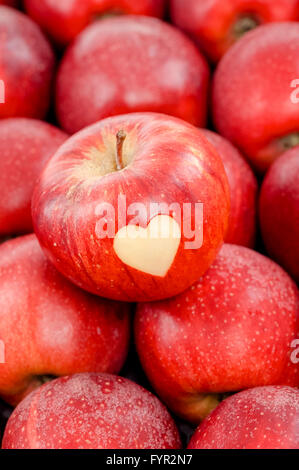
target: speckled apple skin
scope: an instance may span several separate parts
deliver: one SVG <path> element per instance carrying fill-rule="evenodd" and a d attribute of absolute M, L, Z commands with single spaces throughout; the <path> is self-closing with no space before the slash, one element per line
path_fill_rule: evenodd
<path fill-rule="evenodd" d="M 57 77 L 56 102 L 57 115 L 61 125 L 68 133 L 73 133 L 99 120 L 110 116 L 134 112 L 152 111 L 176 116 L 198 126 L 205 127 L 207 107 L 207 95 L 209 80 L 209 70 L 205 59 L 188 38 L 172 26 L 155 18 L 128 16 L 106 19 L 95 23 L 86 28 L 76 40 L 71 44 L 62 60 Z"/>
<path fill-rule="evenodd" d="M 92 371 L 118 373 L 126 358 L 129 339 L 129 305 L 105 300 L 91 295 L 77 288 L 60 275 L 44 256 L 35 235 L 28 235 L 7 242 L 0 246 L 0 338 L 5 347 L 5 363 L 0 365 L 0 396 L 13 405 L 17 404 L 24 396 L 41 384 L 40 376 L 47 375 L 57 376 L 80 372 Z"/>
<path fill-rule="evenodd" d="M 104 374 L 89 373 L 60 378 L 41 387 L 26 398 L 16 409 L 10 418 L 6 428 L 2 444 L 2 448 L 51 449 L 179 449 L 181 444 L 178 431 L 174 422 L 166 409 L 155 396 L 140 386 L 125 378 Z"/>
<path fill-rule="evenodd" d="M 197 280 L 209 267 L 215 258 L 222 244 L 227 228 L 229 212 L 229 189 L 226 175 L 219 154 L 198 129 L 173 117 L 151 113 L 135 113 L 130 115 L 118 116 L 101 121 L 70 138 L 58 151 L 46 168 L 35 190 L 32 203 L 35 232 L 46 254 L 60 272 L 84 289 L 104 297 L 126 301 L 146 301 L 170 297 L 183 291 Z M 165 212 L 157 207 L 157 214 L 150 211 L 150 203 L 178 203 L 182 212 L 183 202 L 192 204 L 192 215 L 184 214 L 191 222 L 191 227 L 195 226 L 194 203 L 203 203 L 204 222 L 197 220 L 197 229 L 204 232 L 202 247 L 186 249 L 187 235 L 182 228 L 182 235 L 175 259 L 164 277 L 154 276 L 125 264 L 117 257 L 113 247 L 114 237 L 100 238 L 97 232 L 97 223 L 101 218 L 96 214 L 99 203 L 110 203 L 115 209 L 116 216 L 115 233 L 135 219 L 135 215 L 124 214 L 126 221 L 118 220 L 118 198 L 120 194 L 126 196 L 127 207 L 136 203 L 142 203 L 146 209 L 145 214 L 141 214 L 140 226 L 145 229 L 154 216 Z M 120 128 L 127 134 L 125 152 L 134 156 L 132 162 L 120 172 L 113 171 L 103 176 L 97 176 L 97 155 L 94 164 L 94 173 L 86 174 L 86 161 L 89 167 L 93 157 L 88 156 L 92 149 L 98 149 L 106 160 L 115 150 L 115 137 Z M 179 214 L 174 212 L 170 215 L 179 223 Z M 112 151 L 107 142 L 110 138 L 112 143 Z"/>
<path fill-rule="evenodd" d="M 0 118 L 21 116 L 35 118 L 44 118 L 49 108 L 51 87 L 54 74 L 55 60 L 53 52 L 48 42 L 37 25 L 32 20 L 22 13 L 14 9 L 4 6 L 0 6 L 0 28 L 1 32 L 0 43 L 0 78 L 3 80 L 5 89 L 5 102 L 0 104 Z"/>
<path fill-rule="evenodd" d="M 60 0 L 25 0 L 24 3 L 26 11 L 43 29 L 55 42 L 61 45 L 66 45 L 76 37 L 87 25 L 93 21 L 101 21 L 100 15 L 108 14 L 129 14 L 162 17 L 165 9 L 165 0 L 83 0 L 63 0 L 63 7 Z"/>
<path fill-rule="evenodd" d="M 188 445 L 188 449 L 299 449 L 299 392 L 296 388 L 277 386 L 269 386 L 255 388 L 241 392 L 224 400 L 198 428 Z"/>
<path fill-rule="evenodd" d="M 299 130 L 299 104 L 292 101 L 291 96 L 295 89 L 291 87 L 291 82 L 299 76 L 299 22 L 287 22 L 285 23 L 274 23 L 262 26 L 247 34 L 227 52 L 219 64 L 214 77 L 213 98 L 213 112 L 215 125 L 221 135 L 227 138 L 244 152 L 259 172 L 264 172 L 279 155 L 285 151 L 279 139 Z"/>
<path fill-rule="evenodd" d="M 298 21 L 299 17 L 299 5 L 297 0 L 281 0 L 277 1 L 269 0 L 211 0 L 207 1 L 189 0 L 170 0 L 171 16 L 173 23 L 192 36 L 202 51 L 207 55 L 212 62 L 217 62 L 238 39 L 234 32 L 234 26 L 238 19 L 247 16 L 253 16 L 258 20 L 259 25 L 271 22 Z"/>
<path fill-rule="evenodd" d="M 222 160 L 227 175 L 230 188 L 230 196 L 231 208 L 228 229 L 225 238 L 225 242 L 233 244 L 245 246 L 253 248 L 255 244 L 257 213 L 258 185 L 256 177 L 242 155 L 228 140 L 213 132 L 205 129 L 201 129 L 205 136 L 214 146 L 218 152 Z"/>
<path fill-rule="evenodd" d="M 263 238 L 267 249 L 270 255 L 290 273 L 299 284 L 299 147 L 295 147 L 282 155 L 270 168 L 264 180 L 260 195 L 259 208 L 260 222 Z"/>
<path fill-rule="evenodd" d="M 31 200 L 34 188 L 39 176 L 49 160 L 60 146 L 69 136 L 57 128 L 45 122 L 27 118 L 10 118 L 1 120 L 0 121 L 0 235 L 4 236 L 33 232 L 31 212 Z"/>
<path fill-rule="evenodd" d="M 247 248 L 226 244 L 207 273 L 186 292 L 170 300 L 152 303 L 139 304 L 135 321 L 135 335 L 138 353 L 143 367 L 155 390 L 176 413 L 197 424 L 203 416 L 205 394 L 221 394 L 258 386 L 275 384 L 282 385 L 299 386 L 299 366 L 291 361 L 292 348 L 291 343 L 298 338 L 299 328 L 299 299 L 297 287 L 285 272 L 271 260 Z"/>

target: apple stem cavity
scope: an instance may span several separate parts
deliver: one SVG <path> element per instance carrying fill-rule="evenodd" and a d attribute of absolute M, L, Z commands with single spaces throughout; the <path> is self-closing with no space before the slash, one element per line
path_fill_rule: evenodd
<path fill-rule="evenodd" d="M 254 29 L 258 26 L 260 25 L 260 23 L 254 16 L 250 15 L 246 16 L 243 16 L 238 19 L 235 23 L 233 29 L 233 33 L 235 38 L 239 39 L 245 34 L 250 31 Z"/>
<path fill-rule="evenodd" d="M 126 134 L 123 130 L 119 130 L 116 136 L 116 169 L 119 171 L 123 169 L 124 169 L 123 156 L 123 145 L 127 135 Z"/>
<path fill-rule="evenodd" d="M 41 386 L 42 385 L 51 381 L 57 378 L 56 376 L 52 375 L 39 375 L 41 376 L 37 376 L 38 382 L 39 382 Z"/>
<path fill-rule="evenodd" d="M 292 133 L 280 139 L 280 142 L 283 149 L 286 150 L 290 149 L 299 145 L 299 131 Z"/>
<path fill-rule="evenodd" d="M 94 21 L 102 20 L 104 19 L 111 18 L 123 15 L 125 13 L 119 9 L 112 9 L 110 10 L 109 10 L 104 13 L 96 13 L 93 18 Z"/>

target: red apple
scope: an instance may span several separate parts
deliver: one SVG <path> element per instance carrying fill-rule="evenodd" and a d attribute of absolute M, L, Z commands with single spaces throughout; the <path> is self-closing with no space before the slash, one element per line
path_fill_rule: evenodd
<path fill-rule="evenodd" d="M 257 170 L 263 173 L 279 155 L 289 148 L 299 144 L 299 102 L 296 84 L 299 79 L 299 22 L 275 23 L 262 26 L 247 34 L 227 52 L 221 61 L 216 71 L 214 82 L 213 99 L 213 109 L 215 125 L 220 133 L 243 151 L 248 157 Z"/>
<path fill-rule="evenodd" d="M 174 412 L 192 422 L 197 423 L 215 407 L 223 394 L 257 386 L 278 384 L 282 385 L 299 386 L 299 367 L 293 361 L 293 341 L 298 338 L 299 328 L 299 297 L 297 287 L 285 272 L 272 261 L 247 248 L 228 244 L 223 246 L 216 260 L 206 274 L 188 290 L 173 299 L 152 303 L 138 304 L 135 328 L 137 348 L 142 365 L 154 388 L 160 396 Z"/>
<path fill-rule="evenodd" d="M 59 378 L 43 386 L 28 396 L 15 410 L 9 420 L 5 432 L 1 448 L 8 449 L 176 449 L 180 448 L 180 439 L 176 426 L 168 412 L 156 397 L 146 390 L 127 379 L 106 374 L 85 373 Z"/>
<path fill-rule="evenodd" d="M 155 18 L 128 16 L 110 18 L 93 24 L 84 30 L 66 52 L 58 73 L 56 100 L 58 118 L 61 124 L 70 134 L 105 117 L 139 111 L 154 111 L 176 116 L 196 125 L 204 127 L 206 120 L 206 107 L 209 73 L 206 61 L 189 39 L 173 27 Z"/>
<path fill-rule="evenodd" d="M 21 233 L 32 232 L 31 205 L 31 201 L 33 190 L 37 180 L 49 159 L 63 142 L 67 139 L 68 135 L 51 125 L 44 122 L 27 118 L 10 118 L 1 120 L 0 121 L 0 235 L 5 236 L 11 234 L 17 234 Z"/>
<path fill-rule="evenodd" d="M 0 6 L 0 29 L 1 33 L 0 40 L 1 59 L 0 60 L 0 118 L 19 116 L 37 118 L 43 118 L 48 110 L 50 99 L 50 92 L 54 71 L 55 62 L 54 55 L 50 46 L 39 28 L 32 20 L 22 13 L 14 9 L 4 6 Z"/>
<path fill-rule="evenodd" d="M 218 152 L 222 160 L 227 175 L 230 188 L 231 198 L 231 209 L 228 230 L 225 237 L 225 242 L 249 247 L 253 248 L 255 244 L 256 226 L 256 213 L 258 186 L 257 181 L 251 169 L 237 149 L 227 140 L 215 133 L 205 129 L 201 129 L 206 137 L 214 146 Z"/>
<path fill-rule="evenodd" d="M 0 5 L 3 5 L 13 7 L 17 7 L 19 3 L 19 0 L 0 0 Z"/>
<path fill-rule="evenodd" d="M 24 2 L 26 11 L 43 29 L 58 44 L 65 45 L 75 38 L 88 24 L 95 20 L 100 20 L 102 16 L 110 16 L 125 14 L 130 14 L 163 17 L 165 6 L 165 0 L 82 0 L 25 0 Z"/>
<path fill-rule="evenodd" d="M 295 21 L 299 21 L 299 4 L 297 0 L 201 0 L 170 0 L 172 22 L 192 36 L 200 47 L 212 62 L 217 62 L 234 43 L 240 39 L 244 34 L 262 24 L 272 22 Z"/>
<path fill-rule="evenodd" d="M 299 392 L 296 388 L 277 386 L 255 388 L 241 392 L 224 400 L 198 428 L 189 444 L 188 449 L 299 449 Z"/>
<path fill-rule="evenodd" d="M 291 274 L 298 283 L 299 281 L 299 147 L 295 147 L 282 155 L 270 168 L 266 176 L 262 186 L 260 198 L 260 221 L 263 238 L 269 254 Z"/>
<path fill-rule="evenodd" d="M 186 289 L 206 271 L 215 258 L 225 236 L 229 213 L 229 189 L 223 165 L 215 149 L 197 128 L 173 117 L 152 113 L 134 113 L 106 119 L 78 133 L 66 142 L 49 162 L 34 193 L 32 206 L 35 231 L 46 254 L 60 272 L 82 288 L 101 296 L 124 301 L 155 300 L 172 296 Z"/>
<path fill-rule="evenodd" d="M 60 275 L 44 256 L 34 234 L 6 242 L 0 246 L 0 339 L 4 349 L 4 363 L 0 365 L 0 396 L 12 405 L 17 404 L 21 399 L 51 376 L 57 376 L 80 372 L 92 371 L 118 373 L 123 364 L 127 353 L 129 338 L 129 305 L 105 300 L 91 295 L 77 288 Z"/>

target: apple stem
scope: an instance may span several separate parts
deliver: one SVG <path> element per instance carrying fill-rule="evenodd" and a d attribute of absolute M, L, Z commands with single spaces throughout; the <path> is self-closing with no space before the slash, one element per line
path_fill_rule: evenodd
<path fill-rule="evenodd" d="M 244 16 L 240 18 L 239 18 L 235 24 L 234 25 L 233 33 L 236 38 L 240 38 L 246 33 L 256 28 L 260 24 L 258 20 L 252 16 Z"/>
<path fill-rule="evenodd" d="M 126 134 L 123 130 L 119 130 L 116 136 L 116 167 L 118 171 L 123 169 L 124 168 L 123 157 L 123 145 L 126 138 Z"/>

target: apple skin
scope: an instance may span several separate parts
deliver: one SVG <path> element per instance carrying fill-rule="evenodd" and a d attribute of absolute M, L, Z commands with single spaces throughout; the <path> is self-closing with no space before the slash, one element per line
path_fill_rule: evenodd
<path fill-rule="evenodd" d="M 229 213 L 229 189 L 226 175 L 220 158 L 214 148 L 196 127 L 172 117 L 154 113 L 134 113 L 109 118 L 91 126 L 72 137 L 61 147 L 48 164 L 34 192 L 32 203 L 32 210 L 35 232 L 46 254 L 60 272 L 80 287 L 104 297 L 126 301 L 147 301 L 170 297 L 185 290 L 207 270 L 215 258 L 222 244 L 227 228 Z M 152 203 L 165 204 L 178 203 L 181 214 L 185 203 L 192 205 L 191 217 L 184 214 L 184 218 L 195 224 L 198 231 L 203 229 L 204 236 L 202 247 L 186 249 L 187 236 L 181 224 L 181 237 L 176 254 L 165 275 L 150 275 L 146 269 L 136 269 L 121 260 L 114 250 L 114 237 L 100 237 L 96 227 L 100 220 L 97 209 L 102 203 L 110 204 L 116 213 L 115 234 L 124 227 L 133 223 L 134 217 L 126 211 L 124 220 L 119 220 L 118 195 L 125 195 L 128 209 L 132 204 L 141 203 L 145 208 L 145 213 L 140 215 L 139 226 L 145 229 L 156 215 L 167 214 L 164 210 L 159 208 L 153 213 L 150 209 Z M 127 165 L 122 171 L 115 171 L 116 135 L 122 129 L 127 135 L 124 146 L 124 160 Z M 203 223 L 196 223 L 193 203 L 203 203 Z M 170 216 L 179 224 L 178 212 L 171 211 Z M 108 169 L 106 174 L 99 173 L 104 164 Z"/>
<path fill-rule="evenodd" d="M 4 84 L 5 92 L 4 94 L 5 102 L 0 104 L 0 119 L 8 117 L 15 117 L 20 116 L 41 119 L 45 117 L 49 107 L 52 81 L 54 76 L 55 60 L 53 52 L 48 42 L 37 25 L 28 17 L 15 9 L 4 6 L 0 6 L 0 28 L 1 32 L 0 45 L 1 54 L 0 67 L 0 77 Z"/>
<path fill-rule="evenodd" d="M 130 326 L 129 304 L 123 304 L 98 298 L 79 289 L 62 277 L 44 256 L 35 235 L 26 235 L 6 242 L 0 246 L 0 338 L 5 348 L 5 363 L 0 365 L 1 370 L 0 381 L 0 397 L 14 406 L 26 395 L 43 383 L 45 376 L 58 376 L 88 371 L 116 373 L 121 369 L 127 355 Z"/>
<path fill-rule="evenodd" d="M 227 140 L 221 136 L 209 130 L 201 129 L 205 136 L 214 146 L 218 152 L 222 160 L 227 175 L 230 188 L 231 198 L 231 208 L 228 229 L 224 241 L 227 243 L 245 246 L 253 248 L 255 244 L 256 232 L 258 185 L 257 180 L 252 170 L 238 150 Z"/>
<path fill-rule="evenodd" d="M 260 195 L 259 208 L 260 223 L 264 242 L 269 253 L 276 261 L 284 267 L 295 280 L 299 283 L 299 206 L 299 146 L 284 153 L 270 168 L 263 182 Z"/>
<path fill-rule="evenodd" d="M 299 297 L 297 287 L 285 272 L 272 261 L 258 253 L 244 247 L 226 244 L 222 248 L 216 260 L 204 276 L 189 289 L 182 294 L 170 300 L 160 302 L 139 304 L 135 321 L 135 337 L 138 353 L 145 371 L 152 385 L 158 394 L 176 414 L 194 423 L 199 423 L 217 404 L 223 394 L 263 385 L 282 385 L 299 386 L 299 368 L 291 360 L 292 350 L 291 343 L 298 338 L 299 326 Z"/>
<path fill-rule="evenodd" d="M 29 233 L 33 231 L 31 213 L 31 200 L 33 191 L 37 180 L 48 161 L 59 147 L 69 136 L 57 128 L 45 122 L 27 118 L 9 118 L 0 120 L 0 152 L 1 156 L 0 163 L 0 236 L 14 235 L 18 234 Z"/>
<path fill-rule="evenodd" d="M 60 66 L 57 78 L 56 97 L 56 106 L 58 118 L 62 127 L 71 134 L 103 118 L 133 112 L 157 112 L 173 115 L 198 126 L 205 127 L 207 108 L 207 94 L 209 82 L 209 70 L 205 59 L 196 48 L 194 44 L 178 30 L 156 18 L 128 16 L 106 19 L 89 25 L 68 48 Z"/>
<path fill-rule="evenodd" d="M 17 7 L 19 3 L 19 0 L 0 0 L 0 5 L 2 5 L 12 7 Z"/>
<path fill-rule="evenodd" d="M 63 377 L 44 385 L 30 395 L 15 409 L 8 422 L 2 444 L 2 449 L 137 449 L 178 449 L 181 445 L 180 439 L 176 425 L 166 409 L 155 396 L 140 386 L 129 380 L 121 377 L 106 374 L 87 373 Z"/>
<path fill-rule="evenodd" d="M 253 166 L 261 173 L 265 172 L 275 159 L 290 147 L 299 144 L 299 104 L 292 101 L 292 93 L 297 90 L 291 87 L 292 81 L 299 77 L 299 23 L 291 22 L 285 23 L 274 23 L 262 26 L 248 33 L 230 49 L 220 62 L 215 74 L 213 92 L 213 111 L 215 125 L 220 134 L 228 139 L 247 155 Z M 295 138 L 289 138 L 291 134 L 295 134 Z"/>
<path fill-rule="evenodd" d="M 224 400 L 198 428 L 188 445 L 188 449 L 299 449 L 299 437 L 298 433 L 299 423 L 299 390 L 294 388 L 281 386 L 268 386 L 255 388 L 238 393 Z"/>
<path fill-rule="evenodd" d="M 251 24 L 251 28 L 267 23 L 274 22 L 295 21 L 299 21 L 299 7 L 298 0 L 281 0 L 277 1 L 269 0 L 204 0 L 200 1 L 196 0 L 170 0 L 171 16 L 172 22 L 191 36 L 196 42 L 208 58 L 213 62 L 218 62 L 221 58 L 234 43 L 239 40 L 242 35 L 248 31 L 243 29 L 240 23 L 245 18 L 252 19 L 257 25 Z M 241 29 L 235 30 L 238 24 Z"/>
<path fill-rule="evenodd" d="M 25 8 L 30 17 L 39 24 L 44 31 L 58 44 L 64 46 L 74 39 L 88 24 L 95 20 L 100 20 L 101 15 L 133 14 L 138 15 L 162 17 L 165 10 L 165 0 L 83 0 L 63 0 L 63 6 L 62 8 L 60 0 L 24 0 Z"/>

